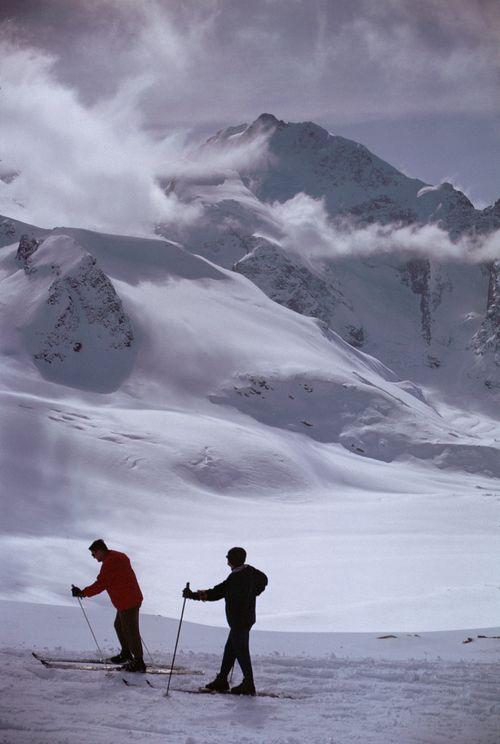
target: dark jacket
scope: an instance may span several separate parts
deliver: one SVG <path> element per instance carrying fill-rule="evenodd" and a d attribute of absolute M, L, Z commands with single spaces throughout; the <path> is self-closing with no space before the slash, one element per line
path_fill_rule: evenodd
<path fill-rule="evenodd" d="M 112 603 L 118 611 L 125 610 L 141 605 L 143 598 L 136 576 L 131 566 L 129 558 L 123 553 L 110 549 L 102 562 L 102 566 L 96 581 L 91 585 L 83 589 L 83 596 L 90 597 L 107 590 Z"/>
<path fill-rule="evenodd" d="M 207 591 L 206 597 L 207 601 L 216 601 L 224 597 L 227 621 L 231 628 L 248 629 L 255 623 L 256 619 L 255 609 L 256 597 L 262 593 L 268 584 L 267 575 L 250 565 L 245 565 L 241 570 L 233 571 L 226 580 Z"/>

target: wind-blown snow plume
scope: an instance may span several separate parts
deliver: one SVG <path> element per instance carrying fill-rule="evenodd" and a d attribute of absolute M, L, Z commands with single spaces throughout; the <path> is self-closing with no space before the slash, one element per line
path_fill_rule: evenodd
<path fill-rule="evenodd" d="M 484 263 L 500 259 L 500 231 L 480 236 L 463 236 L 453 241 L 446 231 L 436 224 L 416 225 L 381 224 L 375 223 L 362 227 L 354 226 L 346 220 L 339 223 L 330 221 L 322 199 L 314 199 L 302 192 L 284 203 L 276 202 L 269 207 L 269 214 L 272 221 L 279 226 L 282 236 L 279 243 L 286 250 L 312 262 L 350 256 L 366 257 L 381 254 L 397 254 L 448 262 Z"/>
<path fill-rule="evenodd" d="M 133 78 L 121 86 L 112 97 L 90 105 L 82 102 L 75 90 L 58 82 L 52 73 L 56 58 L 32 50 L 15 48 L 6 42 L 0 44 L 0 64 L 2 75 L 0 137 L 3 143 L 0 183 L 0 211 L 14 218 L 48 227 L 60 224 L 133 234 L 153 234 L 154 224 L 175 222 L 177 226 L 195 221 L 201 214 L 200 206 L 181 202 L 175 193 L 166 193 L 163 184 L 170 179 L 181 174 L 205 176 L 238 167 L 262 152 L 262 139 L 225 153 L 201 153 L 194 163 L 184 134 L 177 130 L 160 139 L 145 129 L 140 112 L 140 97 L 152 82 L 148 75 Z"/>

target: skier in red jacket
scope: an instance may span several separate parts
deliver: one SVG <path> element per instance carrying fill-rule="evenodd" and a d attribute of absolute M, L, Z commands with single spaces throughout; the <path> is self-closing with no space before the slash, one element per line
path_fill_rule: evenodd
<path fill-rule="evenodd" d="M 92 555 L 102 566 L 96 581 L 82 590 L 72 585 L 72 595 L 79 598 L 94 596 L 106 590 L 117 612 L 114 625 L 121 647 L 121 652 L 108 660 L 114 663 L 124 663 L 123 670 L 135 672 L 145 672 L 146 668 L 143 659 L 143 652 L 139 626 L 139 609 L 142 603 L 143 596 L 128 557 L 123 553 L 109 549 L 102 539 L 97 539 L 88 547 Z"/>

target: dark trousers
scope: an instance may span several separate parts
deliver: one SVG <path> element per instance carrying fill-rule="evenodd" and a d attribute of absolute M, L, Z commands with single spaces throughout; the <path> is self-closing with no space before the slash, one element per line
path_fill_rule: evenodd
<path fill-rule="evenodd" d="M 129 653 L 135 660 L 143 660 L 143 652 L 141 638 L 139 628 L 139 606 L 124 610 L 118 610 L 115 618 L 114 627 L 123 652 Z"/>
<path fill-rule="evenodd" d="M 253 673 L 249 648 L 249 637 L 250 629 L 241 629 L 231 628 L 227 640 L 225 647 L 221 666 L 220 675 L 227 678 L 236 660 L 237 660 L 241 668 L 243 675 L 246 680 L 253 681 Z"/>

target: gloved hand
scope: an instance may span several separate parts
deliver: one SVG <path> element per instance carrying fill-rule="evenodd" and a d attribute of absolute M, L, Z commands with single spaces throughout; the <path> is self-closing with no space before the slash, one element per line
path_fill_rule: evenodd
<path fill-rule="evenodd" d="M 188 599 L 197 600 L 199 599 L 198 594 L 197 592 L 193 592 L 189 587 L 190 586 L 186 586 L 183 591 L 182 594 L 183 598 Z"/>
<path fill-rule="evenodd" d="M 82 590 L 79 588 L 73 585 L 72 584 L 71 592 L 73 597 L 77 597 L 81 598 L 84 596 Z"/>

